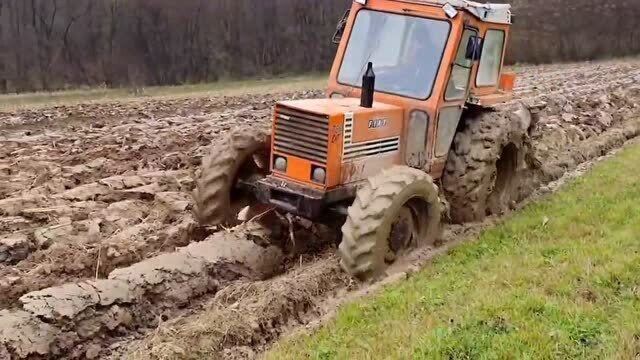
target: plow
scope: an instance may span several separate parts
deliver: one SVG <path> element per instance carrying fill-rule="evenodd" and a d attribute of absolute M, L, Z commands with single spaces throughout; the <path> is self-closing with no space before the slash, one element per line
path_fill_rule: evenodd
<path fill-rule="evenodd" d="M 225 334 L 204 334 L 194 340 L 207 339 L 221 354 L 261 349 L 277 339 L 291 323 L 303 324 L 319 311 L 317 301 L 386 277 L 390 268 L 420 249 L 432 249 L 457 239 L 452 229 L 465 229 L 512 211 L 521 200 L 579 166 L 621 146 L 640 132 L 640 72 L 637 58 L 603 62 L 509 67 L 503 65 L 512 18 L 508 7 L 467 2 L 358 0 L 340 22 L 335 37 L 337 50 L 327 89 L 204 99 L 148 100 L 127 104 L 62 105 L 38 110 L 17 110 L 0 114 L 0 316 L 0 358 L 96 358 L 125 356 L 133 342 L 143 340 L 144 357 L 159 357 L 167 349 L 149 334 L 170 319 L 188 317 L 213 303 L 218 312 L 211 322 Z"/>

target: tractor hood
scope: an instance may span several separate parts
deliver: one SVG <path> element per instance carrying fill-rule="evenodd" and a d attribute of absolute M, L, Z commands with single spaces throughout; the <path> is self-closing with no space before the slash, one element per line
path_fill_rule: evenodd
<path fill-rule="evenodd" d="M 278 102 L 275 111 L 273 146 L 273 153 L 284 158 L 289 166 L 281 174 L 301 182 L 313 182 L 313 169 L 320 168 L 326 171 L 326 182 L 322 185 L 329 188 L 337 185 L 359 180 L 351 170 L 355 166 L 374 156 L 382 159 L 392 159 L 394 163 L 400 160 L 400 140 L 404 126 L 404 110 L 400 107 L 375 101 L 371 108 L 361 107 L 359 98 L 325 99 L 296 100 Z M 385 162 L 370 162 L 357 172 L 362 175 L 377 171 L 378 165 L 383 166 Z"/>
<path fill-rule="evenodd" d="M 393 137 L 400 136 L 403 128 L 403 109 L 398 106 L 378 102 L 374 102 L 371 108 L 360 107 L 360 98 L 326 99 L 316 99 L 285 101 L 278 103 L 279 107 L 283 107 L 297 110 L 301 112 L 311 113 L 328 117 L 330 126 L 329 133 L 334 140 L 342 131 L 345 149 L 348 149 L 349 145 L 378 140 Z"/>
<path fill-rule="evenodd" d="M 388 104 L 377 102 L 374 103 L 372 108 L 364 108 L 360 106 L 360 98 L 341 98 L 339 99 L 323 98 L 321 99 L 293 100 L 289 101 L 282 101 L 277 104 L 302 111 L 306 111 L 318 114 L 332 116 L 343 115 L 348 112 L 354 113 L 388 112 L 386 111 L 403 111 L 400 107 Z"/>

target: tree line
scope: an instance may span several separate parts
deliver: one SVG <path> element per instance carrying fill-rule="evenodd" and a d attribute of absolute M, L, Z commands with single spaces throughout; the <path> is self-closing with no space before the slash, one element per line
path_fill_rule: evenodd
<path fill-rule="evenodd" d="M 177 84 L 214 81 L 224 78 L 241 78 L 321 71 L 329 69 L 335 49 L 330 42 L 336 22 L 350 4 L 350 0 L 37 0 L 0 0 L 0 93 L 59 89 L 82 86 L 105 86 L 109 87 Z M 509 51 L 509 61 L 534 62 L 588 59 L 600 57 L 632 54 L 640 52 L 640 31 L 634 22 L 640 15 L 640 0 L 612 0 L 605 2 L 598 0 L 514 0 L 517 18 Z"/>

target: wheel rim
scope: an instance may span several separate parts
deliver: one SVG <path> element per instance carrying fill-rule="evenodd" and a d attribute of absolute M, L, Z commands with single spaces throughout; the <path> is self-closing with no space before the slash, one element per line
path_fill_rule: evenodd
<path fill-rule="evenodd" d="M 414 209 L 407 204 L 401 208 L 395 220 L 392 224 L 388 240 L 388 247 L 385 259 L 388 264 L 394 262 L 396 258 L 408 249 L 412 248 L 419 233 L 418 222 Z"/>
<path fill-rule="evenodd" d="M 255 153 L 239 168 L 235 182 L 237 183 L 238 180 L 250 180 L 255 177 L 264 177 L 268 175 L 269 167 L 269 152 L 265 150 L 262 150 Z"/>
<path fill-rule="evenodd" d="M 236 221 L 238 216 L 242 210 L 249 206 L 249 217 L 255 216 L 257 212 L 264 211 L 264 206 L 252 206 L 256 205 L 252 194 L 247 193 L 238 188 L 238 181 L 251 182 L 255 182 L 267 176 L 269 171 L 269 151 L 261 149 L 252 155 L 240 168 L 234 181 L 234 185 L 230 194 L 230 207 L 229 212 L 231 221 Z"/>

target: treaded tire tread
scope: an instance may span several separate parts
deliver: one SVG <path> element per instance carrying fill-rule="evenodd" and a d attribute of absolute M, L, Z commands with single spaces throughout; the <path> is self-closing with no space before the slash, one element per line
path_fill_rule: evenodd
<path fill-rule="evenodd" d="M 449 153 L 448 159 L 442 180 L 443 188 L 446 198 L 450 205 L 450 218 L 453 223 L 463 223 L 483 220 L 487 215 L 488 201 L 495 187 L 497 163 L 503 150 L 507 145 L 512 144 L 518 149 L 518 164 L 524 164 L 524 157 L 528 149 L 528 134 L 527 130 L 530 125 L 527 121 L 518 115 L 492 111 L 484 111 L 464 118 L 463 130 L 459 131 L 456 135 Z"/>
<path fill-rule="evenodd" d="M 224 138 L 213 145 L 208 155 L 203 158 L 200 174 L 197 179 L 193 196 L 195 204 L 194 213 L 202 225 L 220 225 L 229 220 L 231 204 L 231 193 L 240 168 L 247 161 L 259 150 L 268 146 L 270 133 L 266 130 L 243 126 L 233 130 Z"/>
<path fill-rule="evenodd" d="M 440 220 L 443 209 L 438 197 L 438 188 L 431 177 L 423 171 L 404 166 L 394 166 L 368 179 L 364 186 L 359 190 L 353 204 L 348 210 L 347 220 L 342 228 L 342 241 L 338 250 L 341 259 L 340 263 L 343 269 L 353 276 L 364 281 L 374 279 L 384 274 L 386 268 L 385 257 L 391 226 L 402 206 L 410 199 L 418 197 L 430 205 L 427 218 L 422 219 L 426 224 L 424 235 L 418 245 L 431 244 L 435 241 L 440 232 Z"/>

